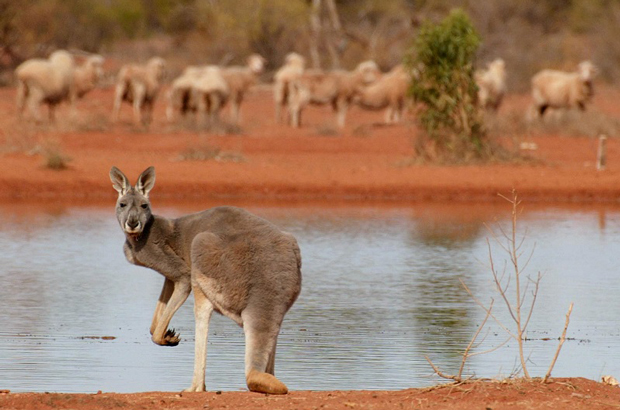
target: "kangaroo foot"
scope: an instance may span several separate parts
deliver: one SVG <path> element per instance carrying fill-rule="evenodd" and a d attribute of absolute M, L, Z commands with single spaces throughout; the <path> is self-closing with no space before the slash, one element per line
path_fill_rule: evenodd
<path fill-rule="evenodd" d="M 175 346 L 179 344 L 180 340 L 180 335 L 173 328 L 172 330 L 168 329 L 162 339 L 157 339 L 154 337 L 152 338 L 153 342 L 159 345 L 164 346 Z"/>
<path fill-rule="evenodd" d="M 269 394 L 288 394 L 288 388 L 274 376 L 270 374 L 259 372 L 255 370 L 251 370 L 246 378 L 247 385 L 250 391 Z"/>

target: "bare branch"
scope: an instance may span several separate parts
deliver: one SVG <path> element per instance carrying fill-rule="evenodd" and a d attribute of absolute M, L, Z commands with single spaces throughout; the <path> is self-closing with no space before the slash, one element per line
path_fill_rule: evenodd
<path fill-rule="evenodd" d="M 573 302 L 571 302 L 568 311 L 566 315 L 565 325 L 561 336 L 559 344 L 553 359 L 549 368 L 545 376 L 542 381 L 544 384 L 548 380 L 554 367 L 558 357 L 563 344 L 566 339 L 567 328 L 568 328 L 573 307 Z"/>
<path fill-rule="evenodd" d="M 524 331 L 527 327 L 531 318 L 534 309 L 535 301 L 536 303 L 541 277 L 542 277 L 539 272 L 539 275 L 537 279 L 534 283 L 535 283 L 535 288 L 533 292 L 532 300 L 528 316 L 523 326 Z"/>
<path fill-rule="evenodd" d="M 476 303 L 480 307 L 486 312 L 488 313 L 491 318 L 493 318 L 496 323 L 509 335 L 516 340 L 517 336 L 512 333 L 503 323 L 484 306 L 480 300 L 476 297 L 462 280 L 460 280 L 462 285 L 470 296 Z M 490 300 L 493 302 L 493 299 Z"/>
<path fill-rule="evenodd" d="M 462 377 L 462 373 L 466 363 L 467 359 L 471 356 L 469 353 L 473 346 L 480 333 L 488 320 L 493 307 L 493 300 L 491 303 L 486 314 L 484 319 L 473 336 L 468 345 L 463 353 L 463 358 L 459 369 L 458 376 L 460 378 Z"/>

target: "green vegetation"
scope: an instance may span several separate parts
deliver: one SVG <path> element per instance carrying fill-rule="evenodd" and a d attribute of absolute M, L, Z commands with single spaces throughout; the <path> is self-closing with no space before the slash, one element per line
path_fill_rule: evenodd
<path fill-rule="evenodd" d="M 463 11 L 458 9 L 453 11 L 439 24 L 427 23 L 422 26 L 414 45 L 411 58 L 407 58 L 407 65 L 415 75 L 410 87 L 410 92 L 416 102 L 420 103 L 417 117 L 426 133 L 426 138 L 416 138 L 416 149 L 418 156 L 433 160 L 448 160 L 452 162 L 469 161 L 473 159 L 482 159 L 490 153 L 489 146 L 480 111 L 476 103 L 477 87 L 474 78 L 474 59 L 480 43 L 480 38 L 468 17 Z"/>

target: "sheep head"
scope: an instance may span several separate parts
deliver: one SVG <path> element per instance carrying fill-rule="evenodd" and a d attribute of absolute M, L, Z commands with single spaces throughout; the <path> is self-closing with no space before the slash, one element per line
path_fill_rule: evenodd
<path fill-rule="evenodd" d="M 163 79 L 165 72 L 165 68 L 166 64 L 164 59 L 160 57 L 152 57 L 147 63 L 147 67 L 149 72 L 153 74 L 158 81 Z"/>
<path fill-rule="evenodd" d="M 373 60 L 368 60 L 361 63 L 357 66 L 356 70 L 362 77 L 362 82 L 365 84 L 370 84 L 378 80 L 381 76 L 381 72 L 378 66 Z"/>
<path fill-rule="evenodd" d="M 577 70 L 579 74 L 581 79 L 585 82 L 591 82 L 598 72 L 598 70 L 595 65 L 591 62 L 586 60 L 582 62 L 578 65 L 578 70 Z"/>
<path fill-rule="evenodd" d="M 266 61 L 261 55 L 257 54 L 251 54 L 247 59 L 247 64 L 251 71 L 256 74 L 259 74 L 263 72 L 265 67 Z"/>
<path fill-rule="evenodd" d="M 298 66 L 302 68 L 302 70 L 305 66 L 305 58 L 299 54 L 295 53 L 296 52 L 292 52 L 287 54 L 285 58 L 285 64 L 287 65 Z"/>

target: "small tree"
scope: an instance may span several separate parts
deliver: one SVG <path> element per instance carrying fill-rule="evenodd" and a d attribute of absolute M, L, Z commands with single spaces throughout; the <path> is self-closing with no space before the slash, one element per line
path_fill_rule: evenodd
<path fill-rule="evenodd" d="M 440 24 L 425 23 L 416 38 L 412 52 L 405 62 L 413 74 L 410 92 L 416 102 L 420 103 L 418 118 L 426 134 L 416 140 L 416 153 L 427 159 L 438 159 L 461 162 L 476 159 L 482 159 L 490 153 L 481 114 L 476 104 L 477 88 L 474 78 L 474 58 L 480 43 L 480 38 L 467 15 L 461 9 L 455 9 Z"/>

